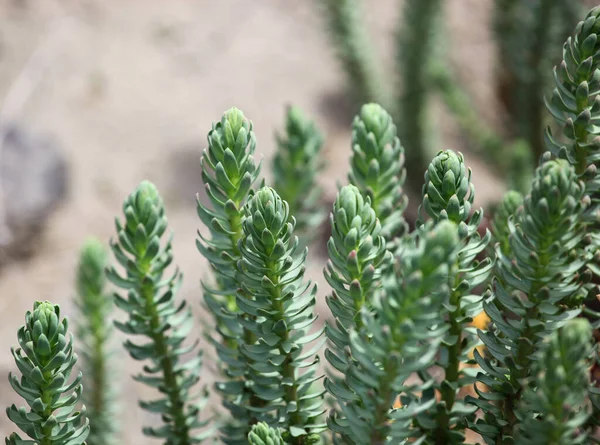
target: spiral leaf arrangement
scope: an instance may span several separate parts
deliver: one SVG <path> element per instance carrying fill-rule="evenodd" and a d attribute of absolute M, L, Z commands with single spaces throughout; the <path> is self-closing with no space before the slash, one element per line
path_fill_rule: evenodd
<path fill-rule="evenodd" d="M 556 84 L 551 99 L 546 102 L 548 109 L 561 128 L 566 140 L 564 144 L 552 136 L 550 128 L 546 129 L 546 138 L 547 148 L 558 157 L 566 159 L 574 166 L 577 173 L 585 182 L 586 190 L 592 201 L 592 210 L 596 210 L 599 201 L 600 179 L 596 174 L 600 145 L 600 128 L 595 124 L 600 115 L 600 97 L 597 92 L 600 87 L 600 56 L 598 52 L 600 45 L 600 8 L 594 8 L 583 21 L 578 24 L 573 37 L 569 37 L 563 48 L 563 61 L 553 70 Z"/>
<path fill-rule="evenodd" d="M 256 421 L 254 409 L 262 405 L 261 399 L 256 398 L 251 387 L 243 382 L 249 366 L 239 349 L 240 345 L 253 345 L 256 339 L 247 325 L 248 319 L 238 308 L 236 301 L 237 290 L 240 286 L 236 274 L 237 264 L 240 259 L 239 243 L 243 236 L 242 222 L 244 217 L 244 206 L 260 171 L 260 163 L 257 167 L 253 158 L 256 142 L 251 123 L 239 109 L 232 108 L 225 112 L 221 120 L 208 132 L 208 148 L 204 150 L 201 161 L 203 181 L 211 206 L 205 206 L 198 198 L 197 209 L 200 220 L 210 231 L 210 239 L 198 232 L 197 249 L 211 264 L 216 280 L 216 287 L 203 282 L 204 300 L 216 321 L 216 333 L 209 333 L 211 341 L 216 347 L 224 380 L 216 386 L 223 398 L 224 405 L 232 415 L 233 421 L 223 426 L 222 432 L 228 444 L 246 443 L 250 425 Z"/>
<path fill-rule="evenodd" d="M 485 251 L 491 237 L 487 229 L 484 238 L 480 237 L 478 231 L 483 215 L 483 210 L 479 209 L 471 216 L 471 209 L 474 198 L 474 187 L 471 181 L 471 170 L 466 167 L 463 156 L 449 150 L 438 153 L 428 167 L 423 188 L 423 205 L 420 210 L 421 218 L 425 218 L 424 212 L 435 224 L 447 220 L 456 224 L 457 234 L 460 240 L 454 273 L 449 276 L 450 296 L 446 307 L 447 313 L 448 333 L 439 364 L 444 370 L 445 376 L 438 388 L 442 399 L 431 414 L 434 427 L 428 433 L 431 437 L 448 444 L 464 442 L 465 415 L 473 414 L 474 410 L 457 399 L 457 394 L 461 387 L 472 383 L 472 379 L 461 371 L 461 365 L 469 362 L 468 354 L 477 343 L 477 337 L 469 324 L 482 310 L 483 296 L 473 294 L 475 289 L 485 283 L 490 275 L 493 265 L 490 257 L 480 261 L 476 258 Z"/>
<path fill-rule="evenodd" d="M 325 278 L 333 289 L 332 295 L 327 298 L 327 303 L 335 319 L 334 324 L 328 324 L 326 330 L 327 336 L 334 348 L 328 352 L 332 366 L 339 360 L 344 360 L 342 352 L 349 343 L 348 331 L 353 327 L 361 329 L 362 325 L 361 312 L 363 308 L 371 310 L 374 294 L 379 289 L 382 270 L 392 263 L 392 255 L 386 248 L 386 243 L 381 233 L 381 226 L 371 205 L 369 197 L 364 198 L 355 186 L 349 185 L 341 189 L 333 206 L 333 211 L 331 215 L 332 235 L 328 241 L 329 261 L 324 272 Z"/>
<path fill-rule="evenodd" d="M 348 368 L 349 364 L 346 349 L 350 344 L 349 332 L 353 329 L 361 330 L 362 326 L 362 310 L 371 311 L 375 293 L 380 290 L 382 272 L 392 264 L 392 254 L 386 250 L 386 243 L 381 233 L 381 226 L 371 205 L 369 197 L 364 198 L 355 186 L 349 185 L 341 189 L 334 204 L 331 216 L 332 234 L 328 242 L 329 261 L 324 271 L 325 278 L 333 289 L 332 294 L 325 299 L 335 320 L 326 324 L 326 334 L 331 346 L 324 353 L 332 368 L 342 373 Z M 329 377 L 334 385 L 342 385 L 343 381 L 336 374 Z"/>
<path fill-rule="evenodd" d="M 412 242 L 407 243 L 399 264 L 399 284 L 386 288 L 384 297 L 373 301 L 373 312 L 363 311 L 363 329 L 350 331 L 350 354 L 353 360 L 347 360 L 345 369 L 340 367 L 345 377 L 342 382 L 325 381 L 325 386 L 340 404 L 340 413 L 333 412 L 328 421 L 331 430 L 341 437 L 344 443 L 361 444 L 379 444 L 387 440 L 391 443 L 403 443 L 409 439 L 425 439 L 419 431 L 411 428 L 414 418 L 435 404 L 435 397 L 419 397 L 418 393 L 431 386 L 433 381 L 428 380 L 420 384 L 410 385 L 406 380 L 412 372 L 430 367 L 434 362 L 437 348 L 446 330 L 440 315 L 443 302 L 448 298 L 449 293 L 447 276 L 454 270 L 458 240 L 456 226 L 445 220 L 433 229 L 423 228 L 417 237 L 411 237 Z M 397 394 L 402 394 L 402 407 L 391 411 L 392 406 Z"/>
<path fill-rule="evenodd" d="M 284 445 L 285 443 L 278 428 L 270 428 L 265 422 L 259 422 L 253 426 L 250 432 L 248 437 L 248 441 L 249 445 Z"/>
<path fill-rule="evenodd" d="M 164 397 L 153 401 L 141 401 L 140 406 L 147 411 L 161 414 L 164 424 L 159 427 L 146 427 L 143 432 L 148 436 L 162 439 L 166 445 L 187 445 L 200 442 L 210 431 L 196 432 L 207 423 L 200 420 L 200 410 L 206 400 L 205 395 L 198 401 L 196 395 L 191 393 L 200 378 L 202 354 L 195 351 L 192 359 L 185 363 L 181 361 L 182 355 L 193 352 L 196 345 L 186 346 L 184 342 L 192 327 L 192 315 L 184 302 L 176 303 L 175 296 L 183 278 L 177 269 L 172 276 L 165 277 L 165 272 L 173 259 L 171 239 L 164 240 L 167 224 L 163 202 L 154 185 L 144 180 L 126 199 L 123 205 L 124 221 L 116 220 L 117 241 L 110 242 L 116 260 L 126 273 L 120 275 L 114 267 L 109 268 L 106 275 L 114 284 L 126 292 L 126 296 L 115 295 L 115 305 L 129 315 L 129 321 L 114 323 L 125 334 L 145 337 L 149 341 L 139 344 L 128 340 L 123 344 L 133 359 L 151 362 L 144 367 L 144 372 L 133 378 L 138 381 L 158 390 Z"/>
<path fill-rule="evenodd" d="M 305 234 L 309 234 L 322 223 L 325 215 L 319 205 L 322 192 L 321 188 L 317 185 L 317 175 L 322 170 L 323 164 L 319 157 L 323 144 L 323 138 L 313 122 L 307 118 L 298 107 L 289 107 L 286 116 L 285 134 L 277 134 L 277 149 L 273 162 L 274 187 L 290 207 L 290 214 L 296 217 L 296 231 Z"/>
<path fill-rule="evenodd" d="M 115 401 L 117 390 L 113 376 L 116 368 L 110 365 L 111 353 L 112 324 L 109 318 L 113 308 L 113 297 L 107 293 L 105 269 L 108 264 L 108 256 L 103 244 L 95 238 L 89 238 L 81 249 L 76 282 L 77 296 L 76 301 L 81 317 L 78 321 L 77 334 L 82 365 L 84 386 L 83 399 L 90 421 L 90 433 L 87 439 L 87 445 L 107 445 L 116 444 L 117 422 Z"/>
<path fill-rule="evenodd" d="M 265 403 L 257 412 L 259 419 L 286 429 L 285 438 L 289 444 L 306 444 L 318 441 L 318 434 L 326 428 L 320 417 L 323 413 L 323 391 L 313 391 L 312 384 L 321 377 L 317 374 L 318 358 L 316 354 L 322 344 L 322 329 L 310 332 L 316 318 L 314 311 L 316 287 L 304 281 L 305 262 L 307 250 L 297 252 L 298 240 L 293 235 L 294 219 L 290 218 L 288 206 L 273 189 L 266 187 L 259 190 L 249 201 L 245 207 L 244 234 L 240 244 L 241 259 L 238 265 L 241 288 L 237 300 L 240 310 L 259 322 L 248 323 L 248 327 L 256 339 L 255 343 L 242 345 L 239 350 L 249 364 L 248 378 L 252 383 L 254 394 Z M 316 345 L 304 349 L 308 344 L 315 341 Z"/>
<path fill-rule="evenodd" d="M 587 399 L 589 381 L 588 360 L 592 347 L 591 342 L 592 335 L 590 323 L 584 319 L 570 320 L 564 327 L 553 332 L 549 340 L 540 350 L 532 372 L 533 385 L 536 389 L 527 388 L 523 396 L 519 409 L 520 418 L 525 419 L 517 436 L 517 442 L 526 445 L 566 444 L 573 445 L 590 443 L 588 433 L 582 428 L 591 415 Z M 537 417 L 530 417 L 531 412 L 540 413 Z"/>
<path fill-rule="evenodd" d="M 79 411 L 75 408 L 82 395 L 81 372 L 69 383 L 70 377 L 77 359 L 73 351 L 73 338 L 68 330 L 68 323 L 66 318 L 61 319 L 59 306 L 46 302 L 35 302 L 33 312 L 27 311 L 24 324 L 18 331 L 19 348 L 11 350 L 17 366 L 21 374 L 20 379 L 10 372 L 9 382 L 16 393 L 24 399 L 30 409 L 23 407 L 17 408 L 14 404 L 6 410 L 8 418 L 18 426 L 31 440 L 23 439 L 16 433 L 5 439 L 7 445 L 37 444 L 44 445 L 83 445 L 89 433 L 88 421 L 85 415 L 85 406 Z"/>
<path fill-rule="evenodd" d="M 530 194 L 525 198 L 523 209 L 517 213 L 514 223 L 509 220 L 511 252 L 514 258 L 507 257 L 497 248 L 498 267 L 494 287 L 494 301 L 484 302 L 484 308 L 493 323 L 494 329 L 488 332 L 478 332 L 491 357 L 483 357 L 475 350 L 475 357 L 482 370 L 477 380 L 488 387 L 489 392 L 478 391 L 479 399 L 471 398 L 472 403 L 484 410 L 485 417 L 471 427 L 489 441 L 510 441 L 513 433 L 511 425 L 518 424 L 515 411 L 524 390 L 523 381 L 530 376 L 532 359 L 540 348 L 541 338 L 557 329 L 560 323 L 577 315 L 586 292 L 583 283 L 590 278 L 589 273 L 579 274 L 586 263 L 586 254 L 580 246 L 585 233 L 582 224 L 583 216 L 590 200 L 584 197 L 583 183 L 579 181 L 573 167 L 563 160 L 551 160 L 542 164 L 537 170 Z"/>
<path fill-rule="evenodd" d="M 229 349 L 235 349 L 240 327 L 236 323 L 232 323 L 229 314 L 235 311 L 235 293 L 238 287 L 235 278 L 235 265 L 239 258 L 238 243 L 242 236 L 242 208 L 260 172 L 260 166 L 256 166 L 253 158 L 256 142 L 251 123 L 239 109 L 232 108 L 225 112 L 220 122 L 214 124 L 212 129 L 208 134 L 208 148 L 204 150 L 201 160 L 202 177 L 212 209 L 197 201 L 197 209 L 198 215 L 203 224 L 210 229 L 210 240 L 200 234 L 196 244 L 201 254 L 209 260 L 216 276 L 218 287 L 214 290 L 204 284 L 204 295 L 206 304 L 216 318 L 219 331 Z"/>
<path fill-rule="evenodd" d="M 599 229 L 600 193 L 600 176 L 597 172 L 600 156 L 600 128 L 596 125 L 600 115 L 600 96 L 598 92 L 600 85 L 600 57 L 598 53 L 600 46 L 600 7 L 590 11 L 584 20 L 577 25 L 574 35 L 568 38 L 563 49 L 563 61 L 553 70 L 556 84 L 552 97 L 546 103 L 548 109 L 562 130 L 564 142 L 554 138 L 548 126 L 545 135 L 547 148 L 555 155 L 566 160 L 573 165 L 578 176 L 585 184 L 586 193 L 591 199 L 591 205 L 586 216 L 586 221 L 590 226 L 589 237 L 591 241 L 587 247 L 591 254 L 587 265 L 596 276 L 600 276 L 600 261 L 596 253 L 600 245 Z M 589 292 L 592 298 L 586 302 L 585 312 L 597 320 L 600 316 L 598 302 L 594 297 L 594 292 Z"/>
<path fill-rule="evenodd" d="M 406 171 L 404 167 L 404 150 L 397 136 L 397 130 L 390 115 L 379 105 L 371 103 L 363 106 L 358 116 L 355 117 L 352 128 L 352 149 L 351 170 L 349 174 L 349 182 L 357 187 L 364 196 L 368 196 L 382 227 L 382 234 L 390 243 L 407 232 L 407 225 L 403 217 L 403 213 L 407 205 L 407 199 L 402 190 L 406 175 Z"/>

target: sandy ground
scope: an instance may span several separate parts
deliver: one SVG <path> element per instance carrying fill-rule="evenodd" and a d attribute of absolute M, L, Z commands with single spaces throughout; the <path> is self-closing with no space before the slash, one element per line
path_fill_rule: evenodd
<path fill-rule="evenodd" d="M 258 140 L 258 151 L 268 163 L 274 148 L 273 133 L 282 123 L 285 104 L 294 103 L 312 115 L 327 134 L 326 153 L 330 164 L 322 182 L 331 196 L 337 181 L 345 178 L 349 153 L 349 125 L 339 126 L 340 116 L 347 116 L 324 102 L 343 91 L 343 81 L 324 36 L 315 3 L 267 0 L 249 3 L 241 0 L 201 1 L 170 0 L 33 2 L 4 0 L 0 2 L 0 98 L 36 48 L 53 45 L 51 66 L 22 112 L 23 123 L 33 131 L 51 134 L 62 144 L 70 166 L 70 197 L 50 221 L 46 235 L 33 259 L 10 265 L 0 272 L 0 398 L 0 407 L 16 400 L 5 379 L 13 363 L 7 348 L 16 343 L 16 331 L 34 300 L 49 299 L 62 304 L 65 314 L 72 314 L 73 276 L 79 247 L 89 234 L 107 240 L 112 236 L 114 215 L 120 212 L 122 199 L 144 178 L 152 180 L 163 193 L 175 238 L 174 255 L 186 277 L 182 295 L 190 302 L 201 321 L 199 279 L 209 271 L 194 245 L 195 232 L 200 225 L 195 213 L 195 194 L 201 187 L 199 159 L 210 125 L 232 104 L 240 108 L 253 120 Z M 480 105 L 494 103 L 490 89 L 493 53 L 487 26 L 491 0 L 449 0 L 449 30 L 458 51 L 450 55 Z M 399 8 L 396 0 L 377 0 L 368 12 L 368 21 L 383 64 L 391 65 L 391 37 Z M 139 435 L 139 426 L 152 421 L 136 407 L 135 400 L 148 392 L 120 373 L 123 421 L 127 427 L 121 442 L 134 445 L 152 442 Z M 473 168 L 480 203 L 502 194 L 502 185 L 471 156 L 466 157 Z M 461 148 L 462 138 L 440 111 L 445 148 Z M 322 257 L 312 256 L 309 274 L 321 283 Z M 123 354 L 116 368 L 134 371 L 139 367 Z M 0 438 L 13 430 L 4 417 L 0 415 Z M 321 286 L 319 306 L 322 310 L 326 286 Z M 204 381 L 213 382 L 209 370 Z"/>

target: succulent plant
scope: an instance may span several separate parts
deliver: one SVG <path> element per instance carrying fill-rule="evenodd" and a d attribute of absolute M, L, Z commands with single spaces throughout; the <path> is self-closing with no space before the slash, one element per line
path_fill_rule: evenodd
<path fill-rule="evenodd" d="M 511 256 L 510 243 L 510 238 L 509 219 L 514 216 L 523 203 L 523 195 L 517 191 L 511 190 L 504 195 L 500 204 L 496 210 L 492 221 L 491 228 L 494 239 L 500 246 L 501 251 L 505 256 L 509 257 Z"/>
<path fill-rule="evenodd" d="M 216 348 L 220 363 L 222 377 L 216 388 L 221 393 L 224 405 L 239 425 L 226 424 L 221 428 L 224 437 L 228 444 L 243 443 L 247 441 L 248 430 L 255 416 L 253 410 L 263 404 L 254 395 L 252 389 L 243 383 L 245 375 L 249 372 L 248 364 L 238 350 L 242 344 L 252 345 L 256 338 L 246 326 L 244 318 L 237 306 L 237 291 L 240 286 L 236 272 L 238 262 L 241 258 L 239 244 L 243 236 L 244 206 L 260 173 L 260 165 L 256 165 L 253 158 L 256 142 L 251 123 L 239 109 L 231 108 L 224 113 L 220 121 L 216 123 L 208 134 L 208 148 L 204 150 L 201 161 L 203 182 L 211 206 L 204 205 L 198 197 L 197 210 L 200 220 L 210 231 L 210 238 L 198 232 L 197 248 L 210 263 L 216 279 L 214 284 L 203 281 L 203 295 L 206 306 L 215 319 L 217 330 L 206 334 Z"/>
<path fill-rule="evenodd" d="M 448 298 L 447 277 L 454 266 L 458 241 L 455 224 L 445 221 L 433 229 L 429 227 L 422 229 L 405 248 L 398 267 L 398 284 L 385 289 L 385 295 L 373 303 L 373 312 L 363 311 L 363 328 L 350 330 L 350 354 L 353 360 L 347 360 L 345 367 L 340 363 L 339 369 L 344 376 L 343 382 L 326 379 L 325 387 L 339 402 L 339 410 L 333 410 L 328 422 L 329 426 L 344 443 L 361 444 L 377 444 L 388 440 L 395 443 L 411 440 L 425 439 L 421 433 L 411 427 L 414 417 L 435 405 L 435 398 L 420 397 L 418 393 L 431 386 L 432 381 L 412 385 L 406 381 L 411 373 L 432 366 L 435 361 L 435 355 L 446 329 L 442 322 L 441 310 L 444 300 Z M 396 399 L 396 394 L 402 394 L 402 405 L 400 409 L 390 410 Z"/>
<path fill-rule="evenodd" d="M 285 134 L 277 134 L 277 150 L 273 159 L 273 171 L 274 179 L 273 186 L 290 207 L 290 214 L 296 218 L 296 231 L 302 234 L 307 241 L 314 237 L 314 233 L 323 221 L 325 214 L 320 205 L 322 191 L 317 182 L 317 177 L 324 165 L 320 155 L 324 140 L 314 123 L 308 119 L 298 107 L 289 107 L 286 116 Z"/>
<path fill-rule="evenodd" d="M 245 205 L 244 235 L 240 243 L 241 260 L 238 265 L 241 288 L 237 298 L 238 306 L 246 319 L 257 321 L 247 324 L 256 340 L 253 344 L 246 344 L 240 347 L 240 352 L 249 365 L 248 380 L 256 397 L 264 403 L 254 412 L 258 420 L 283 428 L 286 442 L 299 445 L 315 442 L 325 426 L 321 418 L 323 413 L 323 391 L 313 392 L 312 383 L 321 378 L 317 373 L 319 359 L 316 353 L 322 344 L 305 348 L 310 343 L 322 337 L 323 329 L 311 330 L 316 319 L 314 308 L 317 288 L 304 280 L 305 261 L 307 250 L 297 252 L 298 239 L 293 236 L 294 219 L 290 218 L 288 206 L 271 187 L 263 187 Z"/>
<path fill-rule="evenodd" d="M 470 364 L 469 354 L 479 344 L 474 329 L 469 326 L 476 315 L 482 312 L 483 296 L 477 294 L 476 289 L 486 283 L 493 267 L 493 259 L 487 258 L 482 260 L 478 258 L 486 249 L 491 237 L 487 229 L 483 238 L 479 234 L 479 229 L 483 216 L 483 209 L 470 213 L 475 195 L 474 187 L 471 181 L 471 170 L 466 167 L 462 154 L 448 150 L 439 152 L 430 164 L 425 174 L 425 183 L 423 187 L 423 204 L 419 211 L 421 220 L 428 218 L 436 223 L 448 220 L 456 224 L 457 235 L 460 241 L 456 263 L 449 277 L 450 296 L 446 304 L 448 331 L 440 356 L 439 364 L 444 371 L 444 377 L 437 389 L 441 395 L 441 400 L 430 413 L 431 419 L 429 428 L 427 422 L 421 421 L 422 429 L 428 431 L 431 440 L 442 441 L 447 444 L 464 443 L 465 418 L 474 414 L 474 409 L 457 400 L 460 390 L 473 383 L 472 377 L 461 370 L 461 364 Z"/>
<path fill-rule="evenodd" d="M 332 290 L 324 299 L 333 316 L 322 325 L 317 319 L 318 287 L 306 278 L 308 249 L 296 237 L 298 221 L 307 230 L 318 207 L 310 192 L 315 188 L 321 139 L 312 123 L 290 108 L 285 136 L 279 137 L 279 151 L 273 164 L 275 183 L 290 203 L 273 188 L 256 184 L 260 171 L 253 159 L 256 141 L 251 122 L 236 108 L 229 109 L 210 131 L 200 167 L 209 202 L 198 201 L 197 212 L 207 231 L 200 230 L 197 245 L 215 279 L 203 278 L 204 302 L 213 323 L 203 323 L 206 341 L 217 350 L 211 370 L 216 373 L 215 387 L 225 409 L 209 420 L 202 417 L 208 394 L 199 384 L 203 354 L 190 339 L 194 320 L 186 301 L 177 297 L 183 277 L 174 264 L 164 202 L 153 184 L 145 180 L 125 199 L 111 246 L 116 264 L 108 267 L 102 242 L 90 239 L 82 248 L 75 282 L 79 315 L 76 346 L 57 305 L 37 301 L 18 333 L 19 348 L 12 350 L 18 373 L 8 376 L 11 385 L 26 407 L 8 407 L 8 416 L 22 432 L 6 437 L 6 444 L 72 445 L 117 443 L 114 386 L 122 367 L 114 367 L 108 355 L 111 311 L 114 304 L 125 316 L 113 324 L 126 335 L 125 348 L 143 367 L 134 379 L 158 394 L 157 400 L 139 402 L 140 407 L 158 418 L 142 432 L 166 445 L 191 445 L 210 438 L 231 445 L 299 445 L 466 444 L 469 429 L 488 445 L 539 444 L 567 445 L 594 443 L 600 424 L 600 350 L 593 340 L 600 316 L 591 305 L 598 295 L 599 258 L 597 154 L 600 66 L 596 66 L 600 10 L 594 8 L 565 46 L 564 61 L 556 71 L 557 89 L 549 105 L 568 142 L 546 133 L 548 148 L 536 170 L 525 198 L 518 192 L 507 193 L 492 222 L 496 249 L 487 248 L 492 235 L 482 228 L 483 209 L 473 209 L 475 190 L 462 154 L 447 150 L 437 153 L 425 172 L 419 217 L 412 233 L 404 220 L 404 154 L 390 115 L 379 104 L 365 104 L 353 124 L 350 184 L 340 188 L 333 206 L 325 278 Z M 427 87 L 441 64 L 422 60 L 414 73 L 428 73 L 414 88 Z M 426 23 L 437 21 L 439 1 L 409 1 L 405 7 L 431 11 Z M 435 31 L 413 49 L 428 47 L 441 31 L 425 25 L 413 38 Z M 81 375 L 71 376 L 77 360 L 73 349 L 82 350 L 85 393 Z M 343 16 L 358 0 L 326 4 Z M 327 370 L 320 369 L 320 353 L 326 341 Z M 83 394 L 93 418 L 88 425 L 85 407 L 77 407 Z M 105 277 L 119 289 L 108 298 Z M 409 30 L 425 21 L 416 16 Z M 552 6 L 568 12 L 562 0 Z M 401 122 L 423 121 L 422 115 Z"/>
<path fill-rule="evenodd" d="M 164 240 L 167 228 L 164 204 L 155 186 L 148 181 L 143 181 L 125 200 L 123 206 L 124 221 L 116 219 L 117 240 L 110 242 L 114 257 L 125 273 L 119 273 L 115 267 L 108 269 L 107 276 L 117 286 L 126 292 L 125 296 L 115 293 L 115 305 L 130 316 L 126 322 L 114 322 L 118 329 L 130 336 L 145 337 L 144 343 L 128 340 L 123 344 L 133 359 L 148 362 L 134 379 L 157 390 L 162 397 L 152 401 L 140 401 L 140 406 L 147 411 L 161 414 L 163 425 L 145 427 L 143 431 L 147 436 L 162 439 L 166 445 L 187 445 L 200 442 L 211 431 L 196 431 L 206 425 L 206 421 L 200 420 L 200 411 L 206 400 L 206 393 L 197 401 L 198 395 L 191 392 L 200 379 L 203 353 L 194 352 L 195 344 L 189 346 L 184 343 L 192 327 L 193 318 L 184 301 L 180 303 L 174 299 L 183 277 L 177 269 L 172 276 L 165 276 L 165 271 L 173 259 L 171 239 Z M 193 353 L 192 359 L 182 363 L 182 355 Z"/>
<path fill-rule="evenodd" d="M 28 443 L 37 443 L 41 445 L 83 445 L 89 433 L 88 420 L 85 415 L 85 406 L 78 410 L 76 406 L 82 395 L 81 372 L 71 381 L 71 376 L 77 357 L 73 351 L 73 338 L 68 329 L 67 318 L 61 318 L 59 307 L 47 301 L 34 303 L 33 312 L 28 311 L 25 318 L 25 325 L 18 330 L 18 338 L 19 348 L 11 350 L 21 377 L 9 373 L 9 382 L 16 393 L 25 400 L 28 406 L 18 408 L 13 404 L 6 410 L 8 418 L 18 426 L 29 439 L 22 439 L 16 432 L 6 439 L 6 445 L 18 445 Z"/>
<path fill-rule="evenodd" d="M 480 331 L 479 335 L 489 352 L 490 357 L 483 357 L 475 350 L 475 358 L 480 366 L 479 383 L 487 387 L 486 392 L 478 388 L 478 399 L 471 398 L 471 402 L 483 410 L 485 417 L 471 426 L 488 441 L 509 441 L 519 424 L 515 411 L 523 393 L 523 381 L 530 377 L 533 358 L 541 346 L 542 339 L 560 327 L 561 323 L 576 316 L 581 310 L 581 304 L 587 292 L 584 287 L 586 273 L 579 275 L 587 262 L 587 255 L 581 245 L 585 232 L 583 228 L 583 215 L 589 205 L 589 199 L 584 198 L 584 188 L 573 167 L 563 160 L 549 160 L 538 167 L 531 189 L 514 221 L 509 220 L 511 257 L 506 256 L 497 248 L 498 266 L 494 284 L 493 300 L 484 303 L 484 308 L 495 328 L 487 332 Z"/>
<path fill-rule="evenodd" d="M 285 442 L 283 440 L 280 431 L 276 429 L 269 427 L 265 422 L 259 422 L 253 426 L 248 436 L 248 443 L 251 445 L 284 445 Z"/>
<path fill-rule="evenodd" d="M 524 419 L 520 430 L 516 432 L 517 442 L 525 445 L 566 444 L 572 445 L 589 443 L 590 438 L 583 427 L 591 415 L 588 399 L 588 389 L 590 377 L 588 370 L 590 353 L 592 349 L 591 338 L 591 326 L 586 319 L 576 319 L 570 321 L 562 327 L 554 332 L 540 350 L 532 371 L 532 385 L 526 389 L 519 407 L 519 417 Z M 531 412 L 540 413 L 535 417 L 529 416 Z"/>
<path fill-rule="evenodd" d="M 88 238 L 82 247 L 77 269 L 76 286 L 77 294 L 75 302 L 79 309 L 80 316 L 77 320 L 77 332 L 78 346 L 83 372 L 83 384 L 85 388 L 82 399 L 87 408 L 87 414 L 90 420 L 90 433 L 86 441 L 87 445 L 110 445 L 117 442 L 117 434 L 120 427 L 117 412 L 118 379 L 114 378 L 116 367 L 111 363 L 113 327 L 110 317 L 114 305 L 112 296 L 107 291 L 105 269 L 108 264 L 108 253 L 103 244 L 96 238 Z"/>
<path fill-rule="evenodd" d="M 406 171 L 404 167 L 404 150 L 396 134 L 397 130 L 390 115 L 379 105 L 371 103 L 363 106 L 358 116 L 355 117 L 352 128 L 352 149 L 351 170 L 349 174 L 349 182 L 357 187 L 364 196 L 368 196 L 382 227 L 382 234 L 386 239 L 390 243 L 407 232 L 407 225 L 403 217 L 403 213 L 407 205 L 407 199 L 402 190 L 406 175 Z"/>

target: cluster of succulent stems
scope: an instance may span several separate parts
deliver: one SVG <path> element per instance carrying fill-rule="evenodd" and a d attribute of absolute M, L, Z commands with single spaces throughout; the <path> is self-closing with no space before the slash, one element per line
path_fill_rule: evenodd
<path fill-rule="evenodd" d="M 547 105 L 564 135 L 545 134 L 546 149 L 524 195 L 511 190 L 497 208 L 489 230 L 484 226 L 483 209 L 473 209 L 476 191 L 464 155 L 448 149 L 437 152 L 424 172 L 419 217 L 412 231 L 405 219 L 405 159 L 418 143 L 402 136 L 410 132 L 378 103 L 364 104 L 352 123 L 350 170 L 330 210 L 330 233 L 324 277 L 330 288 L 323 293 L 305 276 L 308 249 L 324 216 L 318 175 L 323 137 L 314 123 L 295 107 L 287 110 L 285 132 L 278 134 L 272 185 L 261 177 L 261 164 L 253 160 L 257 143 L 252 122 L 239 109 L 231 108 L 210 129 L 199 167 L 206 197 L 198 195 L 197 212 L 200 224 L 196 246 L 212 276 L 203 275 L 203 302 L 211 321 L 204 329 L 206 343 L 216 350 L 216 382 L 211 390 L 203 384 L 203 346 L 192 338 L 195 319 L 186 300 L 177 295 L 184 278 L 174 262 L 165 203 L 153 183 L 144 180 L 126 198 L 109 245 L 114 257 L 109 261 L 102 241 L 88 240 L 82 250 L 77 271 L 75 302 L 80 311 L 75 338 L 56 304 L 37 301 L 17 334 L 18 346 L 12 352 L 19 373 L 8 376 L 12 388 L 25 400 L 25 407 L 10 406 L 6 413 L 27 438 L 13 432 L 6 444 L 74 445 L 119 443 L 119 367 L 112 366 L 113 326 L 124 335 L 123 349 L 143 365 L 134 380 L 155 390 L 158 399 L 139 402 L 140 408 L 160 416 L 160 423 L 142 428 L 145 435 L 168 445 L 191 445 L 217 438 L 227 445 L 311 445 L 321 443 L 360 445 L 404 444 L 451 445 L 468 443 L 471 431 L 485 444 L 571 445 L 595 442 L 600 416 L 600 391 L 589 372 L 600 360 L 593 333 L 600 323 L 590 304 L 597 292 L 599 224 L 591 215 L 598 211 L 600 181 L 595 175 L 600 152 L 598 121 L 600 117 L 600 8 L 592 10 L 564 46 L 564 60 L 556 70 L 556 89 Z M 328 5 L 341 21 L 331 23 L 336 33 L 357 33 L 351 0 Z M 367 82 L 361 67 L 367 54 L 346 60 L 357 81 Z M 222 405 L 213 419 L 207 405 L 212 390 L 221 397 Z M 317 322 L 320 298 L 330 309 L 323 326 Z M 72 376 L 79 352 L 83 373 Z M 373 85 L 365 84 L 363 94 L 372 94 Z M 124 321 L 113 315 L 113 308 L 121 311 Z M 483 313 L 485 325 L 473 325 Z M 423 2 L 434 11 L 438 2 Z"/>

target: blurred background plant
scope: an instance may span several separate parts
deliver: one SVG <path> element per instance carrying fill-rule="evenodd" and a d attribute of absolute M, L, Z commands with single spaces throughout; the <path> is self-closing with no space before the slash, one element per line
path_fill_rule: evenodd
<path fill-rule="evenodd" d="M 494 37 L 495 51 L 493 87 L 502 116 L 500 128 L 495 129 L 485 118 L 458 75 L 457 68 L 448 57 L 450 42 L 447 19 L 452 3 L 441 0 L 406 0 L 397 4 L 400 10 L 392 44 L 395 64 L 390 73 L 383 73 L 385 64 L 378 60 L 367 27 L 366 10 L 376 7 L 373 3 L 361 0 L 322 0 L 322 15 L 339 65 L 345 75 L 348 94 L 355 105 L 373 101 L 381 104 L 391 112 L 400 130 L 400 138 L 406 150 L 408 168 L 408 185 L 414 192 L 421 188 L 422 174 L 431 158 L 442 146 L 438 123 L 431 113 L 432 101 L 439 97 L 464 134 L 469 148 L 496 166 L 513 189 L 525 191 L 537 161 L 544 151 L 543 131 L 548 122 L 544 107 L 544 95 L 550 93 L 551 69 L 560 57 L 560 47 L 586 9 L 582 0 L 493 0 L 493 20 L 486 24 Z"/>

